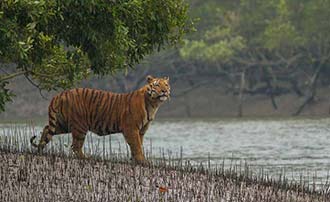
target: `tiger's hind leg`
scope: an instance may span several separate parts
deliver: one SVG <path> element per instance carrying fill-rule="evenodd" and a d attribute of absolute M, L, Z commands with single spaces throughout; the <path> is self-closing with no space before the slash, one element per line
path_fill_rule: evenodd
<path fill-rule="evenodd" d="M 52 139 L 54 135 L 66 133 L 68 132 L 67 130 L 62 128 L 60 125 L 56 124 L 56 127 L 51 127 L 48 125 L 46 125 L 41 133 L 41 137 L 39 143 L 40 144 L 37 144 L 33 143 L 33 139 L 34 140 L 36 136 L 32 137 L 31 140 L 32 145 L 38 148 L 38 151 L 40 154 L 45 147 Z"/>
<path fill-rule="evenodd" d="M 81 132 L 75 129 L 73 129 L 72 132 L 72 145 L 71 147 L 73 151 L 78 158 L 85 158 L 85 156 L 82 150 L 86 136 L 86 132 L 88 131 L 81 131 Z"/>

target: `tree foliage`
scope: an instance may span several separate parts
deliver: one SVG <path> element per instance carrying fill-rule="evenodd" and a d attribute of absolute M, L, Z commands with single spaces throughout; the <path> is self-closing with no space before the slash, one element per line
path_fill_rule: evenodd
<path fill-rule="evenodd" d="M 118 0 L 114 1 L 102 0 L 89 0 L 85 1 L 77 0 L 2 0 L 0 4 L 0 67 L 2 71 L 0 78 L 0 111 L 2 111 L 5 102 L 9 101 L 12 94 L 5 88 L 9 81 L 16 76 L 23 75 L 41 90 L 55 90 L 61 88 L 69 88 L 92 72 L 101 75 L 111 74 L 118 70 L 124 69 L 133 66 L 139 62 L 147 55 L 166 46 L 175 44 L 180 41 L 183 35 L 192 27 L 187 15 L 187 6 L 184 0 Z M 16 68 L 6 68 L 7 64 L 13 64 Z"/>
<path fill-rule="evenodd" d="M 209 0 L 204 3 L 206 5 L 214 5 L 211 7 L 206 7 L 202 6 L 198 9 L 204 8 L 203 12 L 212 13 L 215 19 L 209 20 L 214 23 L 208 26 L 205 30 L 201 30 L 200 36 L 195 37 L 191 40 L 187 40 L 186 46 L 181 49 L 181 55 L 187 59 L 200 59 L 201 54 L 206 60 L 210 59 L 214 61 L 214 57 L 208 58 L 209 52 L 218 52 L 218 61 L 223 61 L 232 60 L 238 57 L 242 57 L 253 50 L 260 50 L 260 54 L 264 54 L 268 53 L 267 57 L 272 58 L 276 53 L 289 56 L 300 53 L 305 55 L 318 53 L 317 47 L 323 51 L 327 57 L 330 49 L 330 35 L 327 34 L 330 29 L 330 24 L 328 21 L 330 13 L 327 11 L 330 5 L 330 0 L 306 0 L 302 1 L 294 0 L 272 0 L 268 1 L 258 0 L 247 0 L 218 2 L 213 0 Z M 310 58 L 310 61 L 320 60 L 320 56 L 315 58 Z M 208 50 L 215 45 L 217 48 L 212 49 L 213 51 Z M 202 25 L 208 23 L 201 21 Z M 199 56 L 194 54 L 199 51 Z M 219 54 L 223 52 L 228 54 Z"/>

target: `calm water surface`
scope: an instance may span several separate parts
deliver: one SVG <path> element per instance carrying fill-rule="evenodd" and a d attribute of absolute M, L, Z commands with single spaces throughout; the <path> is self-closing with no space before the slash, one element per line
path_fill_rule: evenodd
<path fill-rule="evenodd" d="M 152 147 L 159 148 L 164 148 L 170 150 L 174 156 L 179 152 L 182 146 L 183 157 L 192 159 L 196 162 L 202 162 L 207 163 L 209 155 L 213 165 L 222 163 L 223 159 L 227 160 L 227 166 L 232 159 L 235 163 L 246 162 L 258 172 L 262 169 L 266 171 L 271 175 L 276 176 L 284 172 L 288 178 L 299 180 L 301 176 L 310 182 L 325 183 L 329 174 L 330 168 L 330 119 L 306 119 L 264 120 L 260 119 L 256 120 L 246 120 L 232 119 L 234 120 L 204 121 L 189 120 L 179 121 L 160 121 L 153 123 L 146 135 L 145 147 L 150 147 L 150 139 L 152 142 Z M 121 141 L 123 140 L 120 135 L 115 137 Z"/>
<path fill-rule="evenodd" d="M 166 155 L 172 155 L 172 157 L 178 157 L 182 151 L 183 157 L 198 163 L 202 162 L 207 163 L 210 156 L 212 165 L 221 164 L 223 160 L 247 163 L 257 172 L 262 169 L 268 172 L 270 175 L 277 176 L 284 171 L 289 178 L 299 180 L 301 175 L 310 182 L 325 183 L 329 174 L 330 166 L 330 119 L 326 118 L 324 119 L 299 119 L 271 120 L 267 119 L 247 120 L 242 119 L 222 120 L 212 120 L 208 121 L 196 120 L 157 121 L 152 124 L 145 136 L 145 148 L 152 148 L 153 153 L 160 153 L 160 147 Z M 121 134 L 116 134 L 111 136 L 111 141 L 114 147 L 125 149 L 125 143 Z M 90 135 L 94 139 L 103 139 L 95 135 Z M 41 126 L 36 128 L 37 131 L 41 131 Z"/>

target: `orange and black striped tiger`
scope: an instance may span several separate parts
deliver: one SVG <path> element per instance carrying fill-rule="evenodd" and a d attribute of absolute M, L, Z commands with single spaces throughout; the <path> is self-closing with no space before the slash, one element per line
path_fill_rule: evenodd
<path fill-rule="evenodd" d="M 106 91 L 84 88 L 79 88 L 65 91 L 55 96 L 51 101 L 49 108 L 49 123 L 44 127 L 39 144 L 34 143 L 35 135 L 30 141 L 33 146 L 37 147 L 40 152 L 51 139 L 54 135 L 72 132 L 72 150 L 79 158 L 85 158 L 82 149 L 87 131 L 90 131 L 101 136 L 116 133 L 123 133 L 126 141 L 130 147 L 132 156 L 135 161 L 139 163 L 145 162 L 142 146 L 144 135 L 155 115 L 160 105 L 170 97 L 170 91 L 169 78 L 155 78 L 151 76 L 147 76 L 147 84 L 141 88 L 130 93 L 115 93 Z"/>

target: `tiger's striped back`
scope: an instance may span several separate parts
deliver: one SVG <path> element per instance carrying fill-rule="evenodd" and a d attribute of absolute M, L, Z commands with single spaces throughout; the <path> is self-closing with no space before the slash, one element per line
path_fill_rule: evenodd
<path fill-rule="evenodd" d="M 132 107 L 139 103 L 132 103 L 132 99 L 136 102 L 140 99 L 140 105 L 144 101 L 138 90 L 130 93 L 122 94 L 99 90 L 84 88 L 78 88 L 62 92 L 53 98 L 49 106 L 49 130 L 51 131 L 52 135 L 60 133 L 69 133 L 73 127 L 80 132 L 85 132 L 88 130 L 98 134 L 99 135 L 103 135 L 122 132 L 123 127 L 123 119 L 126 114 L 132 114 Z"/>

